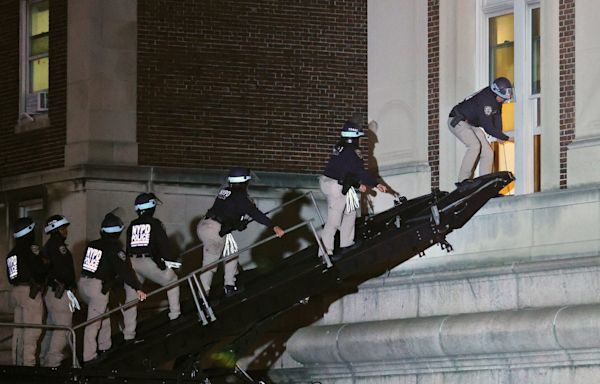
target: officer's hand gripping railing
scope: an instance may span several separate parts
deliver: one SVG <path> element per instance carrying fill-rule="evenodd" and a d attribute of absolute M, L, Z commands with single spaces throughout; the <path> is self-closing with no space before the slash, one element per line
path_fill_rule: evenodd
<path fill-rule="evenodd" d="M 44 329 L 61 330 L 68 331 L 71 337 L 68 339 L 70 348 L 72 353 L 72 368 L 81 368 L 77 358 L 76 353 L 76 341 L 75 328 L 66 326 L 58 325 L 37 324 L 27 323 L 16 323 L 0 322 L 0 327 L 23 328 L 37 328 Z"/>

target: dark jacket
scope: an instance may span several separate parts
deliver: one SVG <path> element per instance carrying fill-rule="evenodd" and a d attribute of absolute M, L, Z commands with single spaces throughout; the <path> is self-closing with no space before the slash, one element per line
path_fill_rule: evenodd
<path fill-rule="evenodd" d="M 503 102 L 498 102 L 494 93 L 488 86 L 471 97 L 466 99 L 454 107 L 449 117 L 462 116 L 461 120 L 466 120 L 471 126 L 481 127 L 490 135 L 501 140 L 507 140 L 510 138 L 502 132 L 502 106 Z"/>
<path fill-rule="evenodd" d="M 255 204 L 251 201 L 246 191 L 235 188 L 228 187 L 221 190 L 218 194 L 212 207 L 207 212 L 206 217 L 216 220 L 222 224 L 222 229 L 219 235 L 223 236 L 233 230 L 241 230 L 245 229 L 245 223 L 241 221 L 246 214 L 256 221 L 272 229 L 273 224 L 270 218 L 257 208 Z"/>
<path fill-rule="evenodd" d="M 39 246 L 35 245 L 32 241 L 20 241 L 17 238 L 17 244 L 8 254 L 6 258 L 7 272 L 7 276 L 10 284 L 15 285 L 30 283 L 44 284 L 47 276 L 47 263 L 44 263 L 43 254 Z"/>
<path fill-rule="evenodd" d="M 356 180 L 360 184 L 364 184 L 374 188 L 378 184 L 377 179 L 364 169 L 363 161 L 353 146 L 349 145 L 345 146 L 338 146 L 334 147 L 333 152 L 326 166 L 323 174 L 328 177 L 335 179 L 343 183 L 346 180 L 350 177 Z"/>
<path fill-rule="evenodd" d="M 75 272 L 72 254 L 66 246 L 64 237 L 57 233 L 52 233 L 50 237 L 44 246 L 44 254 L 50 261 L 50 269 L 48 273 L 48 285 L 56 289 L 58 284 L 62 284 L 66 290 L 72 290 L 76 287 L 75 276 Z"/>
<path fill-rule="evenodd" d="M 150 255 L 155 262 L 160 265 L 163 264 L 162 259 L 172 261 L 174 260 L 167 234 L 161 221 L 149 214 L 143 214 L 131 222 L 127 230 L 127 245 L 126 247 L 128 256 L 142 255 L 140 254 Z"/>
<path fill-rule="evenodd" d="M 103 287 L 110 288 L 114 282 L 118 275 L 125 283 L 137 290 L 141 290 L 141 285 L 132 268 L 130 260 L 122 249 L 118 239 L 105 237 L 91 242 L 87 246 L 83 261 L 82 272 L 82 276 L 85 276 L 100 279 L 103 283 Z"/>

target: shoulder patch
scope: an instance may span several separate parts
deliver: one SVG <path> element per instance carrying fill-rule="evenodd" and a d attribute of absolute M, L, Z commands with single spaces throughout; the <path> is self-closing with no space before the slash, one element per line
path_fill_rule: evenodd
<path fill-rule="evenodd" d="M 120 250 L 119 252 L 118 250 L 117 256 L 123 261 L 127 260 L 126 259 L 126 255 L 124 251 Z"/>
<path fill-rule="evenodd" d="M 32 252 L 36 255 L 39 255 L 40 253 L 40 247 L 36 245 L 31 245 L 30 248 Z"/>
<path fill-rule="evenodd" d="M 67 254 L 67 250 L 66 246 L 62 245 L 58 247 L 59 252 L 63 255 L 66 255 Z"/>
<path fill-rule="evenodd" d="M 231 191 L 226 189 L 221 189 L 223 190 L 220 190 L 217 196 L 218 199 L 220 199 L 224 200 L 228 198 L 231 194 L 232 193 Z"/>
<path fill-rule="evenodd" d="M 492 113 L 492 107 L 488 105 L 484 106 L 484 113 L 486 116 L 490 116 Z"/>

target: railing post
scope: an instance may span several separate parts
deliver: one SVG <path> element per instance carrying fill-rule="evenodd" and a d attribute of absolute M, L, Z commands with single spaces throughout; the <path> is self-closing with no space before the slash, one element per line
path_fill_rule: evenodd
<path fill-rule="evenodd" d="M 196 292 L 191 279 L 192 278 L 188 277 L 187 280 L 197 309 L 199 317 L 202 322 L 203 325 L 209 324 L 202 310 L 198 300 Z"/>
<path fill-rule="evenodd" d="M 325 221 L 318 206 L 316 202 L 316 200 L 312 191 L 307 192 L 309 193 L 310 197 L 318 215 L 322 225 L 325 225 Z"/>
<path fill-rule="evenodd" d="M 215 321 L 217 319 L 216 318 L 212 309 L 209 304 L 208 300 L 207 300 L 202 287 L 202 284 L 200 283 L 196 274 L 192 274 L 192 277 L 194 280 L 198 289 L 198 291 L 204 304 L 204 305 L 208 312 L 208 315 L 211 321 Z"/>
<path fill-rule="evenodd" d="M 76 335 L 74 330 L 71 326 L 69 329 L 71 337 L 71 342 L 72 362 L 72 367 L 75 368 L 81 368 L 78 360 L 76 354 Z"/>
<path fill-rule="evenodd" d="M 327 253 L 325 248 L 322 243 L 320 238 L 314 226 L 310 220 L 308 224 L 317 242 L 320 252 L 320 253 L 325 261 L 327 268 L 331 268 L 333 265 Z"/>

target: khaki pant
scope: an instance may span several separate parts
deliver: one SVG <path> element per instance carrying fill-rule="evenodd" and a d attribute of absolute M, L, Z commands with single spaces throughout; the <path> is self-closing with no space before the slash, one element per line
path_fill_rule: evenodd
<path fill-rule="evenodd" d="M 451 117 L 447 122 L 450 130 L 467 148 L 466 152 L 463 158 L 458 177 L 458 182 L 472 178 L 479 157 L 479 176 L 491 173 L 493 164 L 494 156 L 493 150 L 486 137 L 482 129 L 471 125 L 465 121 L 461 121 L 454 127 L 450 126 Z"/>
<path fill-rule="evenodd" d="M 221 227 L 220 223 L 212 219 L 204 219 L 197 225 L 197 236 L 203 243 L 203 261 L 202 265 L 205 266 L 218 260 L 222 255 L 225 244 L 225 237 L 221 237 L 219 234 Z M 224 274 L 224 285 L 235 285 L 236 280 L 235 276 L 237 272 L 238 259 L 236 258 L 226 263 Z M 213 276 L 218 267 L 215 267 L 203 273 L 200 278 L 204 289 L 207 295 L 209 292 Z"/>
<path fill-rule="evenodd" d="M 178 278 L 174 271 L 170 267 L 164 270 L 160 270 L 155 262 L 149 257 L 138 258 L 132 257 L 131 264 L 137 275 L 138 280 L 142 283 L 147 279 L 160 285 L 164 286 L 177 280 Z M 123 332 L 125 340 L 131 340 L 135 338 L 137 317 L 137 306 L 133 306 L 123 311 L 124 321 L 124 327 Z M 180 291 L 179 285 L 166 291 L 169 305 L 169 318 L 173 320 L 179 317 L 180 313 Z M 126 302 L 128 302 L 137 298 L 137 291 L 125 283 Z"/>
<path fill-rule="evenodd" d="M 12 286 L 11 296 L 15 304 L 14 313 L 14 323 L 42 324 L 43 310 L 43 303 L 41 293 L 38 293 L 34 299 L 29 298 L 30 288 L 26 285 Z M 14 365 L 35 366 L 36 362 L 36 352 L 38 340 L 42 332 L 41 328 L 23 328 L 15 327 L 13 331 L 12 342 L 12 359 Z"/>
<path fill-rule="evenodd" d="M 70 327 L 72 324 L 72 313 L 69 308 L 69 300 L 66 291 L 60 299 L 56 298 L 53 288 L 49 287 L 44 299 L 47 310 L 47 317 L 46 324 L 51 325 L 60 325 Z M 65 356 L 64 350 L 68 343 L 69 332 L 62 330 L 47 330 L 46 333 L 44 343 L 48 345 L 48 349 L 42 361 L 43 366 L 48 367 L 58 367 Z"/>
<path fill-rule="evenodd" d="M 83 350 L 83 361 L 87 362 L 97 357 L 97 349 L 105 351 L 112 347 L 110 317 L 107 317 L 100 321 L 97 321 L 86 326 L 84 331 Z M 109 294 L 102 294 L 102 281 L 95 278 L 81 277 L 78 283 L 79 292 L 83 301 L 87 303 L 88 309 L 87 320 L 94 318 L 106 312 L 109 298 Z"/>
<path fill-rule="evenodd" d="M 347 247 L 354 244 L 355 226 L 357 211 L 353 211 L 349 213 L 346 212 L 346 196 L 342 194 L 342 185 L 338 184 L 337 180 L 322 175 L 319 180 L 321 190 L 326 196 L 328 208 L 327 216 L 327 220 L 321 234 L 323 244 L 327 252 L 331 254 L 334 247 L 334 238 L 336 231 L 340 230 L 340 247 Z"/>

